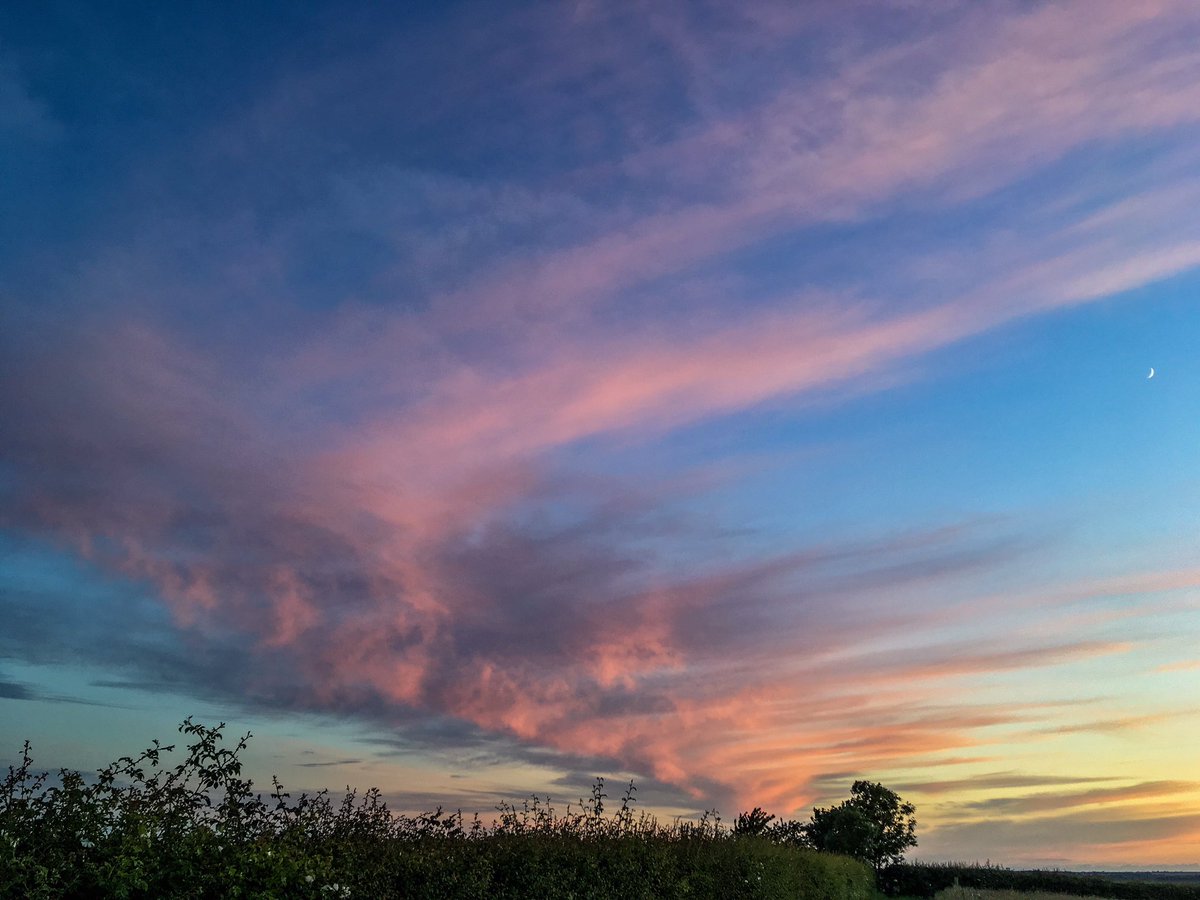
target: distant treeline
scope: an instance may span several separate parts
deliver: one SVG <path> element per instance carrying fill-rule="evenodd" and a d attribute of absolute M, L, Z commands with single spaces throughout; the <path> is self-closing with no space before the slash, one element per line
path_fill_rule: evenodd
<path fill-rule="evenodd" d="M 932 898 L 937 892 L 956 885 L 969 888 L 1055 893 L 1129 900 L 1200 900 L 1200 884 L 1171 883 L 1169 877 L 1162 881 L 1132 880 L 1128 875 L 1115 879 L 1104 875 L 1038 870 L 1013 870 L 997 866 L 950 864 L 913 864 L 905 863 L 889 867 L 880 875 L 879 886 L 887 896 Z"/>
<path fill-rule="evenodd" d="M 1200 870 L 1192 871 L 1122 871 L 1108 872 L 1100 871 L 1082 872 L 1076 873 L 1081 875 L 1105 878 L 1113 880 L 1158 883 L 1168 883 L 1200 886 Z"/>

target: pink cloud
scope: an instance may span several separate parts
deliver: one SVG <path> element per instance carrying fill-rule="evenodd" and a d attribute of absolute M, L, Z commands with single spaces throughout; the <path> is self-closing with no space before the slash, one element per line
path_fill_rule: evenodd
<path fill-rule="evenodd" d="M 724 194 L 698 203 L 674 198 L 647 211 L 607 215 L 592 209 L 586 217 L 598 223 L 594 235 L 550 251 L 537 251 L 489 266 L 466 285 L 434 296 L 428 317 L 351 316 L 343 338 L 355 346 L 334 353 L 315 347 L 290 369 L 290 377 L 305 378 L 308 367 L 346 366 L 346 360 L 378 359 L 396 373 L 418 359 L 417 372 L 433 364 L 440 380 L 455 373 L 454 341 L 486 333 L 490 340 L 475 345 L 485 358 L 501 349 L 501 362 L 525 364 L 567 337 L 584 344 L 596 331 L 594 315 L 623 290 L 669 275 L 678 275 L 768 237 L 820 222 L 860 217 L 911 190 L 929 190 L 931 204 L 957 203 L 1022 178 L 1033 168 L 1099 142 L 1200 122 L 1194 46 L 1178 38 L 1197 26 L 1186 3 L 1141 6 L 1107 2 L 977 11 L 948 29 L 843 66 L 827 77 L 782 80 L 773 97 L 734 118 L 718 119 L 637 157 L 641 171 L 660 180 L 678 171 L 693 171 L 696 184 L 725 184 Z M 1143 245 L 1127 246 L 1129 226 L 1110 237 L 1094 235 L 1085 246 L 1059 248 L 1052 258 L 1015 260 L 1026 279 L 1005 278 L 973 299 L 978 324 L 964 334 L 1065 303 L 1087 301 L 1196 266 L 1193 237 L 1180 241 L 1177 214 L 1168 223 L 1147 219 L 1158 233 L 1174 222 L 1174 246 L 1164 250 L 1152 232 Z"/>
<path fill-rule="evenodd" d="M 972 681 L 1124 651 L 1121 644 L 1080 635 L 1060 642 L 1014 633 L 1000 650 L 976 639 L 932 646 L 918 638 L 933 620 L 952 621 L 956 608 L 925 607 L 863 622 L 852 604 L 789 605 L 796 585 L 837 583 L 823 567 L 856 559 L 858 572 L 873 566 L 914 579 L 947 577 L 937 557 L 973 540 L 971 529 L 951 529 L 855 547 L 813 548 L 775 559 L 728 562 L 688 577 L 646 570 L 624 585 L 612 568 L 620 553 L 573 539 L 553 544 L 503 530 L 512 508 L 534 496 L 540 481 L 524 461 L 582 437 L 634 428 L 661 428 L 761 401 L 781 390 L 867 373 L 881 359 L 903 358 L 944 333 L 953 311 L 940 311 L 876 325 L 856 315 L 828 315 L 791 330 L 778 320 L 748 323 L 728 346 L 713 341 L 692 359 L 694 347 L 627 350 L 624 363 L 563 362 L 566 370 L 494 385 L 453 386 L 446 401 L 390 431 L 373 428 L 340 441 L 358 451 L 279 453 L 255 440 L 213 459 L 224 438 L 207 432 L 221 412 L 153 431 L 161 410 L 200 392 L 196 377 L 158 380 L 153 374 L 172 354 L 122 355 L 114 394 L 97 384 L 98 423 L 111 403 L 146 420 L 137 426 L 149 467 L 123 473 L 122 503 L 91 506 L 91 498 L 60 497 L 61 518 L 106 541 L 95 556 L 155 585 L 176 611 L 181 624 L 211 638 L 230 628 L 255 638 L 265 668 L 285 665 L 307 705 L 334 709 L 354 696 L 373 696 L 395 708 L 459 717 L 483 729 L 556 751 L 618 760 L 700 795 L 714 772 L 737 800 L 798 810 L 817 795 L 812 785 L 825 771 L 890 767 L 937 752 L 979 749 L 995 725 L 1037 725 L 1036 710 L 980 706 L 967 687 Z M 1191 581 L 1191 575 L 1158 574 L 1064 593 L 1062 603 L 1105 590 L 1155 590 Z M 153 404 L 139 408 L 121 385 L 149 381 L 162 385 Z M 199 552 L 205 515 L 215 522 L 222 553 Z M 182 493 L 153 476 L 158 461 L 180 466 Z M 973 606 L 976 632 L 1010 608 Z M 897 650 L 864 653 L 865 644 L 886 637 L 902 642 Z M 265 670 L 252 673 L 262 691 L 273 690 L 278 677 Z M 178 463 L 173 448 L 190 440 L 192 448 Z M 193 496 L 207 497 L 208 510 L 191 510 Z M 860 593 L 880 589 L 861 580 Z"/>
<path fill-rule="evenodd" d="M 92 333 L 64 352 L 25 362 L 29 397 L 4 398 L 20 434 L 13 456 L 35 476 L 25 515 L 55 536 L 75 541 L 92 559 L 154 586 L 195 639 L 249 638 L 248 678 L 307 709 L 367 709 L 388 722 L 406 715 L 451 716 L 536 747 L 622 762 L 700 796 L 716 782 L 738 801 L 797 811 L 818 796 L 823 774 L 915 765 L 947 750 L 976 760 L 999 726 L 1039 727 L 1047 714 L 1035 704 L 986 704 L 973 694 L 982 682 L 1128 651 L 1133 641 L 1113 641 L 1092 618 L 1053 638 L 1005 626 L 1012 611 L 1196 586 L 1196 571 L 1160 571 L 960 604 L 936 598 L 964 571 L 1003 565 L 1010 557 L 966 529 L 747 560 L 731 548 L 689 571 L 635 554 L 637 510 L 595 533 L 543 525 L 525 507 L 543 508 L 552 459 L 586 440 L 647 442 L 678 428 L 775 403 L 797 404 L 885 384 L 925 354 L 1028 315 L 1108 296 L 1200 265 L 1193 234 L 1166 245 L 1117 239 L 1172 206 L 1167 195 L 1066 214 L 1034 229 L 1047 245 L 983 248 L 978 289 L 920 297 L 808 291 L 720 310 L 717 296 L 680 315 L 646 305 L 615 329 L 599 314 L 626 290 L 728 255 L 766 237 L 820 222 L 858 217 L 916 190 L 945 205 L 981 194 L 1088 143 L 1200 122 L 1196 50 L 1165 39 L 1195 26 L 1186 3 L 1050 5 L 999 20 L 986 37 L 971 34 L 979 20 L 821 78 L 785 82 L 767 104 L 630 157 L 630 172 L 704 181 L 732 166 L 725 190 L 704 202 L 669 197 L 646 211 L 609 213 L 591 239 L 489 266 L 465 287 L 445 290 L 422 312 L 344 314 L 331 332 L 238 370 L 148 328 Z M 343 378 L 361 384 L 345 420 L 330 425 L 298 397 Z M 918 608 L 892 608 L 890 589 L 917 583 L 934 598 Z M 1080 720 L 1076 709 L 1060 733 L 1137 724 L 1133 719 Z M 825 555 L 849 559 L 864 580 L 845 586 Z M 923 637 L 932 624 L 964 630 L 962 640 L 932 645 Z"/>

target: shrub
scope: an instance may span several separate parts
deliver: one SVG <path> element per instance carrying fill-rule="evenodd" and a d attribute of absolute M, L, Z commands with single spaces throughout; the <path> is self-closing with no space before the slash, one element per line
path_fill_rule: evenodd
<path fill-rule="evenodd" d="M 167 765 L 174 748 L 157 743 L 136 757 L 124 757 L 89 779 L 74 771 L 34 774 L 28 743 L 0 786 L 0 896 L 40 898 L 385 898 L 522 897 L 557 898 L 810 898 L 814 900 L 866 900 L 874 895 L 872 872 L 859 862 L 794 846 L 795 823 L 779 823 L 758 810 L 731 832 L 713 812 L 699 820 L 662 825 L 649 815 L 635 813 L 635 788 L 631 782 L 614 811 L 605 812 L 604 780 L 598 779 L 590 797 L 559 813 L 547 798 L 501 805 L 491 825 L 440 809 L 415 817 L 392 814 L 375 788 L 360 795 L 351 789 L 337 804 L 324 792 L 292 798 L 276 780 L 265 798 L 242 773 L 240 757 L 251 735 L 225 746 L 222 724 L 210 729 L 187 719 L 179 729 L 189 742 L 176 766 Z"/>

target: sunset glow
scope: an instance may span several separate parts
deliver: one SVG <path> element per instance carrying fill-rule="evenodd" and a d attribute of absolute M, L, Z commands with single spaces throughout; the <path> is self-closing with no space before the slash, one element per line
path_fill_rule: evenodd
<path fill-rule="evenodd" d="M 68 4 L 0 10 L 0 679 L 1 764 L 29 737 L 41 766 L 91 768 L 172 732 L 186 714 L 255 733 L 249 775 L 298 789 L 377 785 L 398 809 L 482 810 L 533 793 L 573 802 L 597 775 L 636 780 L 644 806 L 667 817 L 755 807 L 802 819 L 862 778 L 883 782 L 917 805 L 919 858 L 1072 867 L 1200 867 L 1200 150 L 1200 8 L 1194 1 L 666 3 L 312 5 L 249 3 L 235 15 Z"/>

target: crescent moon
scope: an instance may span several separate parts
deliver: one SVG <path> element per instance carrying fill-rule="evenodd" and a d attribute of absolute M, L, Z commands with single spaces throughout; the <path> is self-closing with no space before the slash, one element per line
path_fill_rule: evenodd
<path fill-rule="evenodd" d="M 1155 370 L 1152 366 L 1149 371 L 1149 373 L 1147 377 L 1147 380 L 1152 379 L 1155 375 Z"/>

